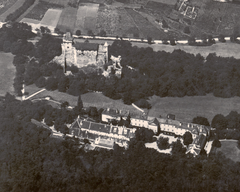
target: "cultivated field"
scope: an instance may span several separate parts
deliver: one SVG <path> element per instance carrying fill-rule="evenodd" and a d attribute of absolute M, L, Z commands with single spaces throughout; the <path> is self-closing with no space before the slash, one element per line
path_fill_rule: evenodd
<path fill-rule="evenodd" d="M 63 6 L 66 7 L 69 1 L 70 0 L 40 0 L 47 3 Z"/>
<path fill-rule="evenodd" d="M 0 0 L 0 14 L 1 14 L 8 10 L 17 0 Z"/>
<path fill-rule="evenodd" d="M 177 0 L 151 0 L 154 2 L 163 3 L 164 4 L 175 5 L 177 2 Z"/>
<path fill-rule="evenodd" d="M 228 158 L 229 158 L 234 161 L 236 161 L 234 162 L 240 161 L 240 151 L 237 146 L 237 141 L 229 140 L 231 141 L 227 140 L 222 140 L 221 143 L 221 148 L 217 148 L 217 152 L 220 151 Z"/>
<path fill-rule="evenodd" d="M 97 21 L 97 25 L 96 29 L 99 33 L 102 30 L 106 31 L 107 35 L 111 35 L 115 36 L 118 35 L 119 37 L 124 36 L 132 37 L 134 33 L 135 34 L 139 34 L 140 33 L 138 29 L 134 23 L 132 18 L 128 15 L 125 9 L 121 7 L 117 7 L 101 5 L 99 8 L 98 16 Z"/>
<path fill-rule="evenodd" d="M 14 92 L 13 85 L 13 80 L 15 76 L 15 68 L 13 64 L 12 65 L 13 58 L 14 56 L 10 53 L 8 53 L 0 52 L 0 69 L 1 67 L 0 74 L 0 96 L 4 96 L 6 93 L 7 92 L 13 93 Z"/>
<path fill-rule="evenodd" d="M 57 24 L 57 28 L 61 30 L 60 31 L 64 32 L 64 33 L 69 31 L 73 33 L 75 31 L 73 31 L 75 27 L 75 22 L 77 18 L 77 8 L 69 7 L 65 7 L 67 8 L 64 8 L 62 12 L 59 20 Z"/>
<path fill-rule="evenodd" d="M 61 5 L 52 4 L 47 2 L 41 1 L 39 1 L 37 5 L 25 16 L 26 18 L 35 19 L 40 21 L 43 17 L 45 13 L 46 13 L 48 9 L 52 8 L 53 9 L 62 9 L 65 7 Z"/>
<path fill-rule="evenodd" d="M 88 30 L 92 30 L 93 32 L 94 33 L 96 29 L 97 18 L 99 6 L 99 4 L 85 3 L 81 3 L 77 11 L 77 19 L 75 25 L 75 31 L 79 29 L 84 33 L 86 34 Z"/>
<path fill-rule="evenodd" d="M 159 39 L 161 38 L 160 34 L 160 30 L 153 26 L 151 22 L 149 22 L 147 18 L 145 18 L 140 14 L 132 9 L 128 8 L 126 8 L 127 13 L 133 18 L 134 22 L 137 26 L 137 27 L 140 31 L 140 37 L 146 38 L 151 37 L 154 39 Z"/>
<path fill-rule="evenodd" d="M 58 21 L 62 12 L 62 10 L 52 9 L 48 9 L 48 10 L 45 14 L 43 18 L 40 23 L 41 26 L 48 26 L 50 28 L 54 28 L 52 29 L 56 28 Z"/>
<path fill-rule="evenodd" d="M 17 9 L 22 6 L 25 1 L 26 0 L 19 0 L 15 1 L 10 1 L 11 2 L 9 5 L 11 4 L 12 5 L 7 8 L 6 6 L 4 13 L 2 15 L 1 13 L 0 20 L 0 21 L 4 22 L 7 16 L 12 13 Z M 15 2 L 14 4 L 11 3 Z"/>
<path fill-rule="evenodd" d="M 160 114 L 163 118 L 169 113 L 176 115 L 176 119 L 188 122 L 191 122 L 194 117 L 199 116 L 207 117 L 210 123 L 216 114 L 223 114 L 224 116 L 228 115 L 230 111 L 234 110 L 240 112 L 240 97 L 225 98 L 221 98 L 215 97 L 211 95 L 206 96 L 186 96 L 182 98 L 174 97 L 170 97 L 162 98 L 155 96 L 151 97 L 149 101 L 151 103 L 152 107 L 149 112 L 149 115 L 159 117 Z"/>

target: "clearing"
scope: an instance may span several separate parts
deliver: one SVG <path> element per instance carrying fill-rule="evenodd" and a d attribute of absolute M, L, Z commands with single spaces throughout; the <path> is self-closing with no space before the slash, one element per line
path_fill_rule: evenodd
<path fill-rule="evenodd" d="M 0 80 L 1 78 L 0 85 L 0 96 L 5 96 L 6 92 L 13 93 L 14 93 L 13 85 L 13 81 L 15 76 L 15 66 L 12 64 L 14 55 L 13 55 L 10 53 L 8 53 L 0 52 L 0 68 L 1 66 L 0 75 Z"/>
<path fill-rule="evenodd" d="M 236 161 L 234 162 L 240 161 L 240 151 L 237 146 L 237 139 L 236 141 L 232 140 L 221 140 L 221 148 L 217 148 L 217 152 L 220 151 L 228 158 L 229 158 L 234 161 Z"/>
<path fill-rule="evenodd" d="M 165 97 L 163 98 L 156 96 L 149 98 L 149 101 L 152 106 L 148 115 L 158 117 L 160 116 L 165 117 L 170 113 L 176 115 L 176 119 L 187 122 L 191 122 L 193 118 L 197 116 L 201 116 L 205 117 L 211 122 L 214 116 L 218 114 L 222 114 L 225 116 L 229 114 L 229 112 L 234 111 L 240 112 L 240 97 L 224 98 L 219 98 L 209 94 L 205 96 L 186 96 L 181 98 L 175 97 Z"/>
<path fill-rule="evenodd" d="M 154 2 L 161 3 L 165 4 L 174 5 L 177 3 L 177 0 L 151 0 Z"/>

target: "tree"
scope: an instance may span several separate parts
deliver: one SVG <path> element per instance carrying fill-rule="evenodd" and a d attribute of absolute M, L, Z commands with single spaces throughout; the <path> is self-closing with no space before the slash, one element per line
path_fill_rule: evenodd
<path fill-rule="evenodd" d="M 187 26 L 185 27 L 183 32 L 187 34 L 190 34 L 190 30 L 189 26 Z"/>
<path fill-rule="evenodd" d="M 186 134 L 183 135 L 183 139 L 184 145 L 188 145 L 187 146 L 193 142 L 192 134 L 188 131 L 184 133 Z"/>
<path fill-rule="evenodd" d="M 198 116 L 193 118 L 192 123 L 197 124 L 208 126 L 210 126 L 208 119 L 204 117 Z"/>
<path fill-rule="evenodd" d="M 47 86 L 46 85 L 46 79 L 42 76 L 40 77 L 35 81 L 35 85 L 40 88 Z"/>
<path fill-rule="evenodd" d="M 158 141 L 157 139 L 157 144 L 159 149 L 162 150 L 168 149 L 170 147 L 169 142 L 169 138 L 168 137 L 164 138 L 165 137 L 159 137 Z"/>
<path fill-rule="evenodd" d="M 46 81 L 46 88 L 47 90 L 51 90 L 52 91 L 57 89 L 58 87 L 58 83 L 57 79 L 53 77 L 49 77 Z"/>
<path fill-rule="evenodd" d="M 226 129 L 227 127 L 228 122 L 227 121 L 225 117 L 221 114 L 217 114 L 217 116 L 216 114 L 212 120 L 211 127 L 216 128 L 221 130 L 222 129 Z"/>
<path fill-rule="evenodd" d="M 99 36 L 105 37 L 106 36 L 106 32 L 102 29 L 99 33 Z"/>
<path fill-rule="evenodd" d="M 176 45 L 175 39 L 174 38 L 170 38 L 170 45 L 174 46 L 175 45 Z"/>
<path fill-rule="evenodd" d="M 74 33 L 78 36 L 82 35 L 81 34 L 81 30 L 76 30 L 76 33 Z"/>
<path fill-rule="evenodd" d="M 147 38 L 148 44 L 152 44 L 152 37 L 149 37 Z"/>
<path fill-rule="evenodd" d="M 240 148 L 240 137 L 238 140 L 238 145 L 237 146 L 239 150 Z"/>
<path fill-rule="evenodd" d="M 185 154 L 186 150 L 186 149 L 182 144 L 180 140 L 178 139 L 177 141 L 172 143 L 172 149 L 171 153 L 174 155 L 181 155 Z"/>
<path fill-rule="evenodd" d="M 218 139 L 214 139 L 212 145 L 212 147 L 215 147 L 220 148 L 221 147 L 221 143 Z"/>
<path fill-rule="evenodd" d="M 225 43 L 226 42 L 225 37 L 224 35 L 220 34 L 218 38 L 219 40 L 219 42 Z"/>
<path fill-rule="evenodd" d="M 162 27 L 164 28 L 168 28 L 168 24 L 167 23 L 163 18 L 162 23 Z"/>
<path fill-rule="evenodd" d="M 151 108 L 151 104 L 146 100 L 145 99 L 141 99 L 137 101 L 134 103 L 134 104 L 141 108 L 145 108 L 150 109 Z"/>
<path fill-rule="evenodd" d="M 131 124 L 131 120 L 130 113 L 129 113 L 126 119 L 126 123 L 127 123 L 126 127 L 129 127 Z"/>
<path fill-rule="evenodd" d="M 92 30 L 88 30 L 87 34 L 90 36 L 93 36 L 94 34 Z"/>
<path fill-rule="evenodd" d="M 152 130 L 141 127 L 137 129 L 135 133 L 135 137 L 137 141 L 143 141 L 145 143 L 149 142 L 153 142 L 154 140 L 153 135 L 154 137 L 154 134 Z"/>
<path fill-rule="evenodd" d="M 62 103 L 61 104 L 61 108 L 65 109 L 68 105 L 69 107 L 69 103 L 66 101 Z"/>
<path fill-rule="evenodd" d="M 79 95 L 78 98 L 77 106 L 79 113 L 80 113 L 83 107 L 83 103 L 81 97 L 81 95 Z"/>

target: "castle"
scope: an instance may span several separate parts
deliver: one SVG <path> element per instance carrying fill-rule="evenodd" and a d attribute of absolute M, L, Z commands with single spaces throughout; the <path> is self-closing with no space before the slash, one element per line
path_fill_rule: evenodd
<path fill-rule="evenodd" d="M 79 42 L 73 38 L 70 32 L 67 32 L 65 36 L 64 34 L 62 45 L 62 55 L 59 56 L 55 58 L 55 60 L 63 65 L 74 65 L 80 68 L 90 64 L 96 65 L 100 67 L 101 67 L 106 63 L 108 62 L 108 45 L 106 41 L 105 44 L 101 44 L 85 42 L 84 43 L 80 42 Z"/>

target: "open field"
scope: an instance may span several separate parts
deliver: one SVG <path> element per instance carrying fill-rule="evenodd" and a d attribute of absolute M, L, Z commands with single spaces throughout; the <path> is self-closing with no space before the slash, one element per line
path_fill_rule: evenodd
<path fill-rule="evenodd" d="M 236 111 L 240 112 L 240 97 L 224 98 L 219 98 L 212 95 L 207 95 L 205 96 L 186 96 L 181 98 L 175 97 L 168 97 L 162 98 L 155 96 L 151 97 L 149 101 L 151 103 L 152 107 L 149 112 L 149 115 L 152 116 L 159 117 L 159 115 L 166 117 L 168 113 L 174 114 L 176 115 L 176 119 L 188 122 L 191 122 L 194 117 L 199 116 L 207 117 L 210 123 L 216 114 L 223 114 L 224 116 L 228 115 L 230 111 Z"/>
<path fill-rule="evenodd" d="M 14 55 L 13 55 L 10 53 L 8 53 L 0 52 L 0 69 L 1 67 L 0 74 L 0 96 L 4 96 L 6 93 L 7 92 L 13 93 L 14 92 L 13 85 L 13 80 L 15 76 L 15 71 L 16 71 L 14 66 L 12 63 Z"/>
<path fill-rule="evenodd" d="M 57 28 L 61 31 L 65 33 L 65 32 L 69 32 L 69 31 L 73 33 L 75 31 L 73 31 L 75 27 L 75 22 L 77 18 L 77 8 L 69 7 L 65 7 L 67 8 L 64 8 L 59 19 L 57 24 Z"/>
<path fill-rule="evenodd" d="M 146 38 L 151 37 L 154 39 L 160 39 L 161 37 L 160 33 L 163 32 L 158 29 L 150 22 L 140 14 L 132 9 L 126 8 L 127 13 L 133 18 L 134 22 L 137 26 L 140 31 L 140 34 L 142 34 L 142 37 Z M 140 36 L 141 38 L 141 35 Z"/>
<path fill-rule="evenodd" d="M 240 151 L 237 146 L 237 141 L 231 140 L 222 140 L 221 143 L 221 148 L 217 148 L 217 152 L 220 151 L 225 154 L 226 157 L 232 159 L 230 160 L 236 161 L 234 162 L 240 161 Z"/>
<path fill-rule="evenodd" d="M 102 95 L 104 94 L 91 92 L 81 95 L 81 98 L 83 102 L 84 107 L 92 106 L 96 106 L 98 108 L 107 108 L 107 107 L 120 109 L 124 110 L 128 110 L 135 113 L 139 113 L 138 109 L 137 111 L 133 106 L 126 105 L 120 100 L 113 100 L 109 98 Z M 78 97 L 70 95 L 69 94 L 56 91 L 48 91 L 46 90 L 31 98 L 31 100 L 39 98 L 43 98 L 47 96 L 49 96 L 53 98 L 53 100 L 61 102 L 68 101 L 71 106 L 76 106 L 77 104 Z M 30 95 L 40 90 L 40 88 L 38 88 L 34 85 L 30 85 L 25 88 L 26 92 L 30 93 L 28 94 Z"/>
<path fill-rule="evenodd" d="M 47 2 L 48 3 L 62 6 L 66 7 L 69 1 L 70 0 L 42 0 L 43 2 Z"/>
<path fill-rule="evenodd" d="M 177 0 L 151 0 L 151 1 L 165 4 L 174 5 L 177 3 Z"/>
<path fill-rule="evenodd" d="M 138 29 L 135 25 L 132 18 L 128 15 L 125 9 L 121 7 L 116 8 L 112 6 L 106 6 L 102 5 L 99 7 L 99 11 L 98 13 L 96 31 L 99 32 L 102 30 L 106 31 L 107 35 L 120 36 L 118 37 L 125 36 L 132 37 L 134 33 L 135 34 L 139 34 L 139 30 Z"/>
<path fill-rule="evenodd" d="M 40 21 L 43 17 L 45 13 L 46 13 L 48 9 L 52 8 L 53 9 L 63 9 L 64 7 L 65 6 L 53 4 L 42 1 L 38 1 L 40 2 L 35 6 L 33 8 L 25 17 L 27 18 L 39 20 Z"/>
<path fill-rule="evenodd" d="M 94 33 L 96 29 L 97 18 L 99 6 L 99 4 L 87 3 L 81 3 L 77 11 L 77 19 L 75 25 L 75 31 L 79 29 L 84 33 L 86 34 L 88 30 L 92 30 L 93 32 Z"/>
<path fill-rule="evenodd" d="M 0 6 L 1 4 L 0 12 L 0 16 L 2 14 L 10 8 L 17 0 L 0 0 Z"/>
<path fill-rule="evenodd" d="M 16 2 L 10 6 L 2 15 L 1 13 L 0 20 L 0 21 L 4 22 L 7 16 L 12 13 L 17 9 L 21 7 L 25 1 L 26 0 L 16 0 L 18 1 L 14 1 Z"/>
<path fill-rule="evenodd" d="M 41 26 L 46 26 L 50 29 L 54 30 L 56 27 L 59 19 L 62 12 L 62 10 L 54 9 L 48 9 L 48 10 L 45 14 L 43 18 L 40 23 Z"/>

